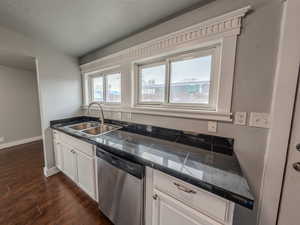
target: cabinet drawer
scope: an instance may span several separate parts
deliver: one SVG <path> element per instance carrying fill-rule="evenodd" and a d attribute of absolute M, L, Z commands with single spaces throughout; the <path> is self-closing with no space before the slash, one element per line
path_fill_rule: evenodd
<path fill-rule="evenodd" d="M 193 185 L 187 183 L 181 180 L 163 173 L 155 170 L 153 176 L 154 174 L 153 181 L 154 187 L 162 192 L 167 194 L 182 202 L 188 206 L 194 208 L 194 209 L 223 223 L 225 223 L 229 220 L 228 215 L 230 207 L 230 202 L 217 196 L 199 188 Z"/>
<path fill-rule="evenodd" d="M 60 137 L 59 137 L 62 143 L 64 143 L 76 149 L 76 150 L 86 154 L 92 157 L 94 155 L 93 152 L 93 145 L 80 140 L 73 137 L 60 132 Z"/>

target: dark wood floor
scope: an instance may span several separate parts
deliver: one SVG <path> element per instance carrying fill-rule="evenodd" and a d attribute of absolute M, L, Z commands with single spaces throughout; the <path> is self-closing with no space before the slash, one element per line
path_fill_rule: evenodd
<path fill-rule="evenodd" d="M 28 144 L 19 146 L 4 150 L 0 150 L 0 225 L 112 225 L 99 211 L 96 203 L 67 178 L 61 173 L 48 178 L 44 177 L 42 170 L 43 164 L 42 142 L 35 142 Z"/>

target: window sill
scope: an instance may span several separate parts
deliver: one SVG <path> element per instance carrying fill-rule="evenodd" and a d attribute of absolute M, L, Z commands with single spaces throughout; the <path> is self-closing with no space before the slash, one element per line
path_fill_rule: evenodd
<path fill-rule="evenodd" d="M 214 112 L 216 111 L 202 110 L 182 109 L 159 108 L 143 106 L 134 106 L 130 108 L 133 113 L 148 114 L 152 115 L 165 116 L 174 117 L 185 118 L 196 119 L 209 120 L 224 121 L 228 121 L 228 122 L 232 121 L 231 114 L 231 113 L 225 114 L 227 113 Z"/>
<path fill-rule="evenodd" d="M 232 113 L 224 113 L 212 111 L 184 109 L 164 109 L 160 108 L 135 106 L 133 107 L 126 107 L 119 105 L 111 106 L 113 105 L 103 105 L 104 112 L 105 111 L 119 112 L 130 113 L 134 113 L 138 114 L 151 115 L 169 117 L 173 117 L 191 119 L 206 120 L 223 121 L 228 122 L 232 122 Z M 82 106 L 82 109 L 86 109 L 89 107 L 85 106 Z M 95 107 L 91 108 L 96 110 L 99 108 Z"/>

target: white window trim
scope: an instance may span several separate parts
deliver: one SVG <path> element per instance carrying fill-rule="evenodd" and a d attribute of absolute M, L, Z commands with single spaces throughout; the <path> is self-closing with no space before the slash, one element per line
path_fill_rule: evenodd
<path fill-rule="evenodd" d="M 211 37 L 209 41 L 203 42 L 202 41 L 197 44 L 180 49 L 174 47 L 174 50 L 156 57 L 167 57 L 168 55 L 183 54 L 186 52 L 196 52 L 202 49 L 215 47 L 216 55 L 214 63 L 215 88 L 214 89 L 216 98 L 215 99 L 216 103 L 214 108 L 210 107 L 205 108 L 205 107 L 190 106 L 180 107 L 178 104 L 177 107 L 167 107 L 164 105 L 139 104 L 137 92 L 138 88 L 138 81 L 137 77 L 139 64 L 147 63 L 147 61 L 155 59 L 155 56 L 148 59 L 141 59 L 132 62 L 132 102 L 131 106 L 132 110 L 145 111 L 147 110 L 153 113 L 155 111 L 162 115 L 166 115 L 169 111 L 171 116 L 188 117 L 183 114 L 190 114 L 189 117 L 194 117 L 198 119 L 218 120 L 225 121 L 232 121 L 231 114 L 231 106 L 233 83 L 236 47 L 237 35 L 233 36 L 225 37 L 220 39 L 219 37 L 216 39 Z M 226 74 L 226 76 L 222 76 L 222 74 Z"/>
<path fill-rule="evenodd" d="M 91 102 L 93 101 L 92 94 L 93 96 L 93 88 L 92 79 L 95 78 L 99 77 L 103 77 L 103 101 L 99 101 L 101 104 L 112 107 L 110 106 L 120 107 L 122 104 L 122 73 L 118 67 L 119 66 L 113 66 L 115 67 L 111 67 L 89 73 L 86 73 L 82 75 L 83 89 L 83 98 L 84 106 L 86 106 Z M 118 74 L 119 72 L 121 80 L 120 91 L 120 102 L 107 102 L 106 99 L 106 82 L 107 76 L 114 74 Z"/>
<path fill-rule="evenodd" d="M 86 94 L 86 83 L 85 74 L 111 67 L 119 67 L 111 65 L 126 65 L 126 66 L 142 59 L 146 60 L 150 60 L 157 57 L 195 49 L 215 44 L 221 44 L 220 55 L 221 53 L 221 59 L 219 71 L 220 76 L 219 91 L 222 95 L 219 94 L 217 111 L 194 110 L 186 109 L 179 110 L 175 109 L 163 111 L 165 109 L 144 109 L 140 107 L 134 107 L 132 103 L 134 102 L 134 97 L 132 94 L 130 106 L 126 101 L 126 105 L 121 104 L 117 110 L 120 112 L 127 112 L 166 116 L 211 120 L 232 121 L 231 105 L 234 71 L 237 38 L 241 31 L 242 25 L 242 19 L 252 7 L 247 5 L 246 7 L 215 17 L 189 27 L 132 47 L 123 50 L 82 65 L 80 66 L 83 76 L 83 83 L 84 95 Z M 87 105 L 87 97 L 84 96 L 84 105 Z M 128 87 L 126 83 L 126 89 L 133 89 L 133 86 Z M 131 81 L 134 86 L 133 78 Z M 110 110 L 111 106 L 106 108 Z"/>
<path fill-rule="evenodd" d="M 216 111 L 217 95 L 218 89 L 219 72 L 219 68 L 218 64 L 220 56 L 220 45 L 214 45 L 207 48 L 196 49 L 192 51 L 184 52 L 173 55 L 169 55 L 162 58 L 161 57 L 154 61 L 154 63 L 152 59 L 150 62 L 145 61 L 135 62 L 133 64 L 133 75 L 132 79 L 134 83 L 133 86 L 132 93 L 133 99 L 132 108 L 157 109 L 162 109 L 166 111 L 174 109 L 177 109 L 177 111 L 183 110 L 210 111 Z M 169 99 L 170 97 L 170 63 L 176 61 L 183 60 L 189 58 L 194 58 L 208 55 L 213 55 L 212 64 L 212 80 L 212 84 L 210 90 L 210 97 L 209 104 L 185 103 L 171 103 Z M 147 68 L 156 65 L 166 65 L 166 81 L 165 87 L 164 100 L 161 102 L 140 101 L 140 97 L 141 86 L 140 79 L 140 73 L 142 68 Z"/>

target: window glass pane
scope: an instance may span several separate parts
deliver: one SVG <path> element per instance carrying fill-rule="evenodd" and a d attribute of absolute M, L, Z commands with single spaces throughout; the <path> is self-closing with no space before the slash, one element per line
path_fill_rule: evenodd
<path fill-rule="evenodd" d="M 164 65 L 159 65 L 151 67 L 146 68 L 142 68 L 140 71 L 140 75 L 139 80 L 140 81 L 139 100 L 142 102 L 163 102 L 164 100 L 165 86 L 165 70 L 166 66 L 163 64 Z"/>
<path fill-rule="evenodd" d="M 211 73 L 212 55 L 178 61 L 171 62 L 170 92 L 170 103 L 181 103 L 204 104 L 209 104 L 209 94 L 211 79 Z"/>
<path fill-rule="evenodd" d="M 117 103 L 121 102 L 121 74 L 119 73 L 115 73 L 117 74 L 111 74 L 106 76 L 106 102 L 110 102 Z"/>
<path fill-rule="evenodd" d="M 96 101 L 101 101 L 102 103 L 103 99 L 103 77 L 101 76 L 102 77 L 97 77 L 93 78 L 92 82 L 93 84 L 93 94 L 92 92 L 93 99 L 91 100 Z"/>

